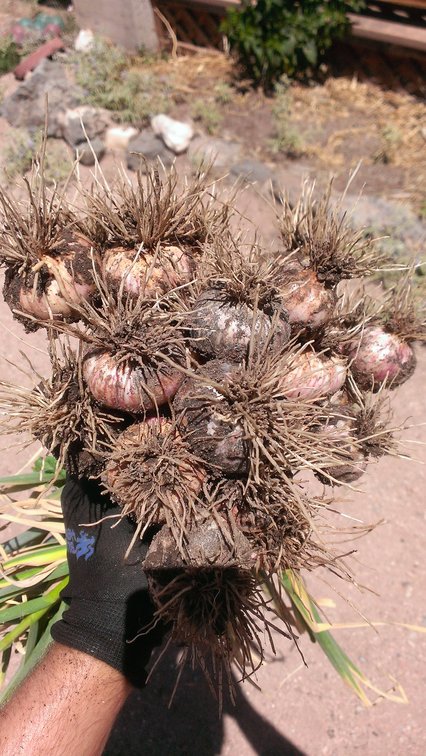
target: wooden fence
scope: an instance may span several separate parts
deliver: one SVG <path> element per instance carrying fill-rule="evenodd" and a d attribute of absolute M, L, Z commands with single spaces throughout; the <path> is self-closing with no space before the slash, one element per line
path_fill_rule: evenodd
<path fill-rule="evenodd" d="M 372 0 L 360 15 L 350 14 L 352 25 L 352 34 L 355 39 L 370 40 L 405 49 L 426 53 L 426 0 L 386 0 Z M 197 46 L 211 48 L 222 48 L 222 37 L 220 31 L 220 24 L 227 7 L 237 7 L 241 5 L 240 0 L 156 0 L 156 7 L 176 35 L 177 40 L 185 46 Z M 167 30 L 162 24 L 162 35 L 167 35 Z"/>

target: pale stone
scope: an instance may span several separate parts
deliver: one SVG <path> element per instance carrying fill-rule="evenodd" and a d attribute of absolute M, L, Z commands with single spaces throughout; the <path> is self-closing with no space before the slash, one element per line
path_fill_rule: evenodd
<path fill-rule="evenodd" d="M 176 154 L 179 154 L 187 150 L 190 142 L 194 134 L 193 128 L 191 124 L 178 121 L 164 114 L 158 114 L 151 119 L 151 125 L 155 135 L 160 136 L 163 140 L 166 146 Z"/>
<path fill-rule="evenodd" d="M 109 127 L 105 133 L 104 142 L 108 151 L 127 150 L 130 140 L 134 138 L 138 134 L 138 130 L 131 126 L 125 127 L 121 126 Z"/>
<path fill-rule="evenodd" d="M 78 52 L 85 52 L 89 51 L 93 48 L 94 44 L 94 35 L 91 29 L 81 29 L 78 34 L 74 42 L 74 49 Z"/>

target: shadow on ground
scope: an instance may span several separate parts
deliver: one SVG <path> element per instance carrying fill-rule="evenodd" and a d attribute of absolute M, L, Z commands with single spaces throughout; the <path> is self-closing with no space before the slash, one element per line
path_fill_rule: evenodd
<path fill-rule="evenodd" d="M 214 756 L 222 752 L 224 734 L 223 717 L 227 715 L 234 718 L 254 753 L 264 756 L 304 756 L 301 752 L 252 707 L 240 685 L 236 689 L 236 702 L 235 707 L 225 696 L 223 716 L 219 717 L 217 702 L 213 698 L 201 671 L 188 669 L 184 671 L 171 708 L 167 708 L 176 679 L 175 653 L 169 651 L 156 669 L 145 691 L 135 692 L 129 699 L 114 728 L 102 756 L 173 756 Z"/>

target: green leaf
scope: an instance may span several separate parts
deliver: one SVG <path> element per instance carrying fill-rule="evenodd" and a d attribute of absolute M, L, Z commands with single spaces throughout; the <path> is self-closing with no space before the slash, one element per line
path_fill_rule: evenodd
<path fill-rule="evenodd" d="M 3 562 L 2 567 L 3 571 L 7 573 L 11 569 L 22 566 L 41 566 L 50 564 L 60 560 L 66 560 L 66 545 L 61 545 L 56 542 L 55 545 L 41 546 L 38 548 L 30 551 L 26 551 L 10 558 Z"/>
<path fill-rule="evenodd" d="M 27 656 L 29 658 L 35 647 L 37 643 L 39 638 L 40 622 L 38 622 L 30 627 L 26 640 L 25 647 L 24 663 Z"/>
<path fill-rule="evenodd" d="M 286 56 L 291 56 L 293 53 L 295 49 L 296 44 L 296 40 L 295 37 L 290 37 L 288 38 L 283 40 L 281 45 L 282 49 L 282 50 Z"/>
<path fill-rule="evenodd" d="M 45 457 L 39 457 L 35 462 L 33 466 L 33 471 L 40 472 L 47 474 L 55 475 L 57 468 L 57 461 L 53 456 L 49 455 Z"/>
<path fill-rule="evenodd" d="M 361 700 L 365 706 L 371 706 L 373 702 L 369 698 L 365 689 L 373 691 L 378 697 L 382 697 L 397 703 L 406 703 L 407 699 L 404 691 L 399 685 L 395 686 L 399 692 L 397 693 L 383 691 L 377 688 L 351 660 L 336 641 L 329 630 L 315 629 L 322 624 L 322 619 L 313 599 L 309 595 L 300 575 L 291 570 L 287 570 L 280 575 L 280 579 L 292 603 L 306 627 L 313 641 L 317 642 L 341 678 Z"/>
<path fill-rule="evenodd" d="M 63 612 L 66 607 L 65 603 L 61 602 L 56 612 L 50 617 L 45 629 L 35 645 L 26 648 L 26 652 L 25 657 L 18 670 L 0 696 L 0 705 L 2 705 L 7 701 L 17 688 L 42 658 L 46 652 L 51 641 L 51 628 L 53 624 L 61 618 Z"/>
<path fill-rule="evenodd" d="M 8 493 L 16 492 L 36 487 L 40 485 L 52 482 L 54 475 L 49 472 L 33 472 L 25 474 L 0 477 L 0 488 L 6 488 Z M 55 481 L 55 485 L 60 485 L 65 483 L 66 474 L 65 471 L 60 471 Z"/>
<path fill-rule="evenodd" d="M 343 37 L 350 27 L 347 15 L 348 11 L 360 8 L 359 0 L 335 0 L 331 3 L 323 0 L 312 0 L 303 3 L 290 0 L 257 0 L 256 3 L 246 2 L 238 9 L 227 10 L 221 29 L 227 36 L 231 49 L 237 57 L 241 67 L 254 81 L 255 86 L 262 85 L 270 91 L 283 73 L 300 76 L 319 64 L 321 58 L 329 49 L 335 40 Z"/>
<path fill-rule="evenodd" d="M 30 615 L 49 608 L 58 600 L 60 590 L 68 584 L 68 578 L 66 578 L 44 595 L 37 598 L 22 602 L 0 609 L 0 624 L 4 624 L 9 623 L 15 620 L 21 620 Z"/>
<path fill-rule="evenodd" d="M 14 583 L 11 583 L 5 579 L 0 580 L 0 605 L 7 600 L 23 594 L 28 594 L 37 590 L 40 592 L 40 585 L 47 584 L 68 574 L 68 564 L 65 562 L 56 567 L 48 576 L 45 575 L 40 578 L 40 583 L 36 583 L 30 587 L 26 587 L 18 583 L 35 578 L 37 574 L 41 572 L 40 566 L 22 571 L 13 576 Z"/>
<path fill-rule="evenodd" d="M 317 64 L 318 57 L 317 48 L 315 42 L 312 40 L 303 45 L 302 50 L 306 58 L 311 65 L 314 66 Z"/>
<path fill-rule="evenodd" d="M 68 577 L 56 585 L 49 593 L 51 600 L 44 608 L 38 610 L 27 616 L 20 622 L 0 640 L 0 654 L 22 635 L 49 610 L 50 607 L 59 600 L 59 596 L 60 592 L 68 582 Z"/>

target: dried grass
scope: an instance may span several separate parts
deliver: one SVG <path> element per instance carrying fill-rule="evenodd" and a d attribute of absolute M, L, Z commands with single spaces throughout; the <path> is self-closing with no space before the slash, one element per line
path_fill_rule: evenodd
<path fill-rule="evenodd" d="M 413 269 L 409 268 L 406 273 L 386 294 L 384 303 L 380 313 L 380 319 L 386 329 L 396 334 L 406 341 L 426 341 L 426 308 L 423 302 L 423 306 L 419 306 L 413 285 Z"/>
<path fill-rule="evenodd" d="M 106 452 L 114 442 L 119 429 L 123 424 L 123 418 L 115 413 L 99 407 L 91 396 L 83 380 L 82 371 L 82 350 L 74 351 L 67 342 L 51 339 L 49 349 L 52 366 L 52 376 L 47 379 L 42 379 L 34 389 L 28 389 L 4 382 L 0 382 L 0 411 L 5 417 L 0 426 L 2 433 L 23 433 L 40 441 L 44 447 L 56 457 L 58 471 L 63 467 L 80 476 L 93 472 Z"/>
<path fill-rule="evenodd" d="M 68 235 L 75 224 L 75 218 L 68 209 L 65 197 L 66 186 L 59 190 L 55 187 L 51 190 L 47 187 L 44 175 L 44 164 L 46 144 L 46 138 L 44 138 L 39 152 L 35 157 L 29 177 L 24 177 L 25 200 L 14 197 L 9 191 L 0 187 L 0 195 L 2 242 L 0 254 L 0 264 L 8 265 L 21 274 L 33 268 L 44 255 L 60 255 L 66 245 Z"/>
<path fill-rule="evenodd" d="M 381 268 L 387 261 L 387 255 L 377 247 L 372 239 L 367 238 L 363 229 L 355 231 L 346 212 L 342 211 L 341 203 L 346 195 L 346 189 L 340 201 L 331 204 L 332 181 L 326 190 L 317 200 L 314 196 L 315 182 L 311 183 L 305 182 L 301 196 L 295 205 L 290 204 L 288 198 L 282 196 L 282 209 L 278 217 L 282 243 L 290 262 L 297 258 L 314 269 L 319 280 L 325 282 L 329 286 L 334 286 L 343 279 L 357 278 L 371 274 Z M 353 179 L 351 175 L 347 189 Z"/>
<path fill-rule="evenodd" d="M 355 76 L 330 76 L 322 83 L 311 82 L 308 87 L 298 82 L 291 82 L 290 93 L 292 106 L 290 127 L 303 137 L 306 153 L 320 170 L 338 172 L 345 166 L 354 165 L 361 159 L 365 165 L 375 165 L 377 151 L 371 148 L 372 143 L 380 149 L 380 142 L 390 125 L 398 138 L 397 148 L 392 151 L 391 165 L 400 170 L 400 192 L 411 199 L 420 209 L 426 200 L 426 156 L 424 130 L 426 107 L 421 99 L 403 90 L 393 91 L 377 84 L 373 80 L 361 81 Z M 212 88 L 212 79 L 228 82 L 233 81 L 233 63 L 230 57 L 215 51 L 198 50 L 192 55 L 180 55 L 152 63 L 154 73 L 170 78 L 171 89 L 190 99 L 203 95 Z M 275 101 L 249 90 L 243 95 L 236 89 L 233 94 L 233 113 L 260 111 L 266 118 Z"/>
<path fill-rule="evenodd" d="M 213 236 L 204 246 L 204 254 L 200 264 L 200 268 L 197 284 L 200 289 L 208 287 L 217 288 L 224 291 L 229 302 L 235 304 L 244 303 L 252 309 L 260 309 L 268 312 L 277 307 L 279 299 L 279 291 L 277 287 L 277 270 L 280 265 L 280 255 L 271 257 L 256 240 L 252 242 L 247 242 L 242 235 L 238 236 L 227 233 Z"/>
<path fill-rule="evenodd" d="M 197 505 L 201 508 L 197 495 L 201 487 L 204 473 L 201 461 L 194 456 L 182 442 L 174 422 L 164 418 L 153 425 L 134 425 L 118 437 L 106 459 L 105 470 L 103 477 L 104 487 L 122 508 L 122 517 L 130 516 L 137 522 L 137 532 L 141 539 L 153 525 L 165 523 L 170 530 L 181 553 L 185 555 L 184 545 L 186 536 L 195 517 Z"/>
<path fill-rule="evenodd" d="M 159 245 L 177 244 L 196 250 L 209 234 L 215 235 L 227 227 L 230 208 L 226 203 L 215 202 L 215 192 L 213 183 L 207 181 L 206 172 L 202 165 L 194 177 L 181 188 L 177 173 L 173 165 L 168 171 L 159 163 L 153 166 L 141 157 L 142 167 L 137 173 L 135 187 L 124 175 L 111 187 L 101 181 L 89 191 L 83 192 L 86 202 L 87 221 L 80 228 L 96 243 L 111 246 L 123 245 L 141 251 L 155 251 Z"/>

